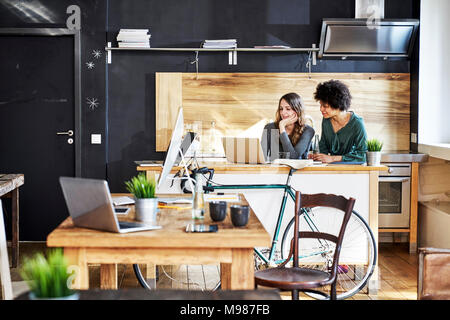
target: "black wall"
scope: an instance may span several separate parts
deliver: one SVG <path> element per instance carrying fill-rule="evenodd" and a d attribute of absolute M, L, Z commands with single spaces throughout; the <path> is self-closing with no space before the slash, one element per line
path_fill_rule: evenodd
<path fill-rule="evenodd" d="M 0 27 L 66 27 L 66 7 L 76 3 L 81 9 L 81 93 L 82 115 L 82 177 L 107 178 L 113 192 L 125 191 L 123 182 L 137 173 L 134 160 L 163 159 L 164 154 L 155 152 L 155 72 L 195 72 L 195 65 L 190 63 L 196 56 L 191 52 L 138 52 L 132 51 L 112 52 L 112 64 L 107 64 L 104 48 L 109 40 L 116 47 L 115 38 L 120 28 L 150 28 L 152 47 L 198 47 L 203 39 L 218 39 L 237 38 L 239 47 L 252 47 L 256 45 L 287 45 L 293 47 L 310 47 L 314 43 L 319 45 L 322 18 L 354 18 L 355 0 L 121 0 L 0 0 Z M 228 65 L 228 55 L 224 53 L 199 53 L 199 72 L 306 72 L 307 54 L 291 53 L 238 53 L 238 65 Z M 318 60 L 317 65 L 312 67 L 312 72 L 409 72 L 414 70 L 414 77 L 418 76 L 418 50 L 412 61 L 358 61 Z M 385 0 L 385 18 L 418 18 L 418 0 Z M 412 112 L 411 129 L 417 131 L 417 104 L 415 100 L 417 88 L 416 77 L 412 85 Z M 90 145 L 90 136 L 93 132 L 102 134 L 102 145 Z M 99 103 L 97 108 L 91 109 L 86 101 L 94 97 Z M 100 50 L 102 55 L 98 60 L 93 56 L 93 50 Z M 95 67 L 89 70 L 86 65 L 89 61 L 95 63 Z"/>
<path fill-rule="evenodd" d="M 66 20 L 71 15 L 66 13 L 67 7 L 71 5 L 78 5 L 81 10 L 81 98 L 82 146 L 82 175 L 87 177 L 106 178 L 106 151 L 105 144 L 99 145 L 90 145 L 90 133 L 101 133 L 104 137 L 106 118 L 106 111 L 105 96 L 106 91 L 105 80 L 105 34 L 107 11 L 107 2 L 103 0 L 10 0 L 0 0 L 0 28 L 66 28 Z M 92 111 L 86 102 L 91 97 L 97 98 L 100 104 L 98 109 Z M 99 50 L 103 53 L 100 59 L 93 58 L 92 50 Z M 87 69 L 86 62 L 93 62 L 96 66 L 92 69 Z M 0 75 L 2 81 L 8 81 L 8 75 Z"/>
<path fill-rule="evenodd" d="M 354 18 L 354 0 L 244 0 L 213 1 L 209 0 L 185 0 L 149 1 L 145 0 L 125 1 L 111 0 L 108 5 L 108 40 L 116 46 L 115 38 L 120 28 L 150 28 L 152 47 L 198 47 L 203 39 L 220 39 L 237 38 L 239 47 L 252 47 L 256 45 L 287 45 L 293 47 L 310 47 L 314 43 L 319 44 L 322 18 Z M 195 72 L 195 66 L 189 63 L 196 57 L 190 52 L 181 53 L 163 52 L 159 53 L 137 52 L 127 52 L 113 53 L 112 64 L 107 66 L 108 95 L 109 102 L 108 133 L 108 179 L 113 189 L 123 191 L 123 181 L 136 173 L 134 160 L 155 159 L 163 159 L 164 154 L 155 152 L 154 124 L 155 120 L 155 72 Z M 224 53 L 203 53 L 199 54 L 199 72 L 306 72 L 307 54 L 277 53 L 238 53 L 237 65 L 228 65 L 228 56 Z M 317 66 L 312 67 L 313 72 L 409 72 L 409 61 L 346 61 L 318 60 Z M 385 0 L 385 18 L 412 18 L 413 1 Z"/>

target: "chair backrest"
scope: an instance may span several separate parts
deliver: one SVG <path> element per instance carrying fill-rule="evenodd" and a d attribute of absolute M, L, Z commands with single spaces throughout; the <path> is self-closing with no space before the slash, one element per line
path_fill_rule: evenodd
<path fill-rule="evenodd" d="M 2 298 L 6 300 L 10 300 L 13 298 L 11 281 L 8 255 L 6 237 L 5 228 L 3 216 L 2 203 L 0 198 L 0 273 L 2 293 Z"/>
<path fill-rule="evenodd" d="M 322 193 L 318 194 L 301 194 L 298 190 L 296 193 L 294 235 L 291 244 L 291 251 L 286 261 L 289 261 L 293 255 L 293 263 L 294 267 L 298 267 L 299 263 L 298 259 L 299 255 L 299 238 L 314 238 L 327 240 L 336 243 L 336 244 L 331 271 L 331 278 L 334 279 L 337 274 L 339 256 L 346 227 L 352 213 L 355 201 L 353 198 L 346 199 L 345 197 L 332 194 L 326 194 Z M 338 236 L 318 231 L 299 231 L 299 218 L 302 208 L 314 208 L 317 207 L 328 207 L 337 209 L 343 211 L 344 213 Z"/>

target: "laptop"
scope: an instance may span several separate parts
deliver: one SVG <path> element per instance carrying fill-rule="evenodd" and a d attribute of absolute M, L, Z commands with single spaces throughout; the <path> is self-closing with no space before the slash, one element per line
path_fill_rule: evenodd
<path fill-rule="evenodd" d="M 114 210 L 113 203 L 107 181 L 91 179 L 68 177 L 60 177 L 60 182 L 68 210 L 75 226 L 80 227 L 112 232 L 119 233 L 124 233 L 148 230 L 160 229 L 162 226 L 153 226 L 137 222 L 128 222 L 118 221 Z"/>
<path fill-rule="evenodd" d="M 270 162 L 266 160 L 262 147 L 260 139 L 258 138 L 242 137 L 222 137 L 222 142 L 226 157 L 228 162 L 235 163 L 258 164 L 264 164 Z"/>

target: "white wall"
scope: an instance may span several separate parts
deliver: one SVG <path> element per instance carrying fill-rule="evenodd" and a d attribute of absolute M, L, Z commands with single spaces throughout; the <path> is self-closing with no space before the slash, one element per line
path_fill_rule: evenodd
<path fill-rule="evenodd" d="M 419 144 L 426 144 L 450 143 L 450 58 L 450 0 L 421 0 L 421 7 L 420 32 L 420 55 L 419 78 Z"/>

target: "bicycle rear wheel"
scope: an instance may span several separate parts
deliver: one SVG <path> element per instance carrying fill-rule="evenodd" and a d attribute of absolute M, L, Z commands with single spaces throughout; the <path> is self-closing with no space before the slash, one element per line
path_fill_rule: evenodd
<path fill-rule="evenodd" d="M 372 275 L 375 267 L 377 255 L 376 245 L 374 237 L 368 225 L 365 221 L 357 212 L 353 211 L 346 229 L 342 245 L 339 261 L 337 285 L 337 299 L 347 299 L 363 289 Z M 332 263 L 335 247 L 335 243 L 326 240 L 310 239 L 300 239 L 299 244 L 299 264 L 303 267 L 319 269 L 326 272 Z M 339 230 L 344 214 L 342 211 L 330 208 L 319 207 L 301 212 L 299 219 L 299 231 L 309 231 L 313 230 L 332 234 L 338 236 Z M 283 235 L 281 246 L 282 259 L 286 259 L 289 253 L 290 245 L 293 234 L 294 226 L 294 217 L 287 226 Z M 316 299 L 324 299 L 322 295 L 311 293 L 305 293 Z M 319 290 L 328 295 L 331 287 L 327 286 L 319 289 Z"/>

